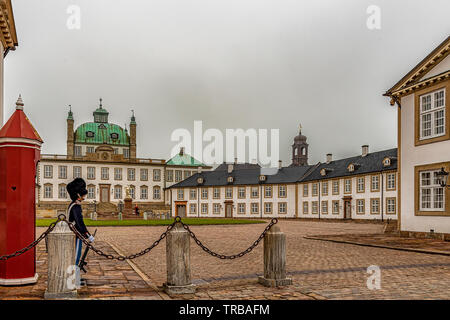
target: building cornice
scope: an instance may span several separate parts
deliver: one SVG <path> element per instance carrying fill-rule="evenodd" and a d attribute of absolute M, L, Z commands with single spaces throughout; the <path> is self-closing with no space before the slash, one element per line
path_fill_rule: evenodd
<path fill-rule="evenodd" d="M 0 40 L 2 43 L 4 50 L 4 55 L 6 55 L 9 50 L 15 50 L 18 45 L 14 16 L 12 8 L 11 0 L 0 0 Z"/>

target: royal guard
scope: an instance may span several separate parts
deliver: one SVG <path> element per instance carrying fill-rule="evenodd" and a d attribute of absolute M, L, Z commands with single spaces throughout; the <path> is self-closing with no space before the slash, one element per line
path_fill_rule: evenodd
<path fill-rule="evenodd" d="M 0 131 L 0 256 L 11 254 L 31 244 L 35 239 L 35 192 L 36 170 L 40 155 L 42 140 L 25 114 L 23 110 L 24 105 L 20 95 L 16 103 L 16 110 Z M 0 285 L 23 285 L 37 282 L 38 276 L 36 272 L 35 253 L 35 248 L 32 248 L 21 255 L 4 261 L 0 261 Z"/>

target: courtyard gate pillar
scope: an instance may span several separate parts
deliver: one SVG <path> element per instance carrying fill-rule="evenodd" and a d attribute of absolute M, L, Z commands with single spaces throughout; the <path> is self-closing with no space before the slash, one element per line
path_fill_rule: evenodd
<path fill-rule="evenodd" d="M 277 225 L 273 225 L 264 237 L 264 275 L 258 278 L 259 283 L 267 287 L 278 287 L 292 284 L 292 279 L 286 277 L 286 236 Z"/>
<path fill-rule="evenodd" d="M 195 286 L 191 282 L 190 259 L 190 236 L 188 231 L 184 229 L 183 225 L 179 222 L 176 222 L 173 228 L 168 233 L 166 239 L 166 247 L 167 281 L 163 286 L 166 293 L 170 295 L 185 294 L 190 294 L 195 293 Z"/>

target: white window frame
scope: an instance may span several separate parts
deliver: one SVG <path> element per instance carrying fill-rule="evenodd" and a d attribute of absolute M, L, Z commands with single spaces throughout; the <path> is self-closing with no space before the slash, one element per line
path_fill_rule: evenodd
<path fill-rule="evenodd" d="M 52 179 L 51 178 L 53 177 L 53 166 L 51 165 L 44 165 L 44 178 Z"/>
<path fill-rule="evenodd" d="M 141 186 L 140 189 L 141 193 L 140 194 L 140 198 L 143 199 L 148 199 L 148 187 L 144 186 Z"/>
<path fill-rule="evenodd" d="M 104 180 L 109 180 L 109 168 L 107 167 L 102 167 L 101 170 L 101 179 Z"/>
<path fill-rule="evenodd" d="M 89 199 L 95 199 L 95 190 L 96 190 L 95 186 L 88 186 L 87 189 L 88 192 L 87 197 Z"/>
<path fill-rule="evenodd" d="M 117 180 L 122 180 L 122 168 L 114 168 L 114 179 Z"/>
<path fill-rule="evenodd" d="M 220 204 L 218 203 L 214 203 L 213 206 L 213 213 L 216 214 L 220 214 Z"/>
<path fill-rule="evenodd" d="M 419 199 L 419 207 L 420 211 L 445 211 L 446 206 L 445 191 L 443 187 L 438 183 L 436 175 L 439 170 L 424 170 L 419 172 L 419 186 L 420 190 Z M 423 200 L 425 190 L 429 190 L 429 202 L 430 206 L 425 208 Z M 423 174 L 429 174 L 429 184 L 424 184 Z M 436 201 L 437 198 L 442 198 L 442 207 L 436 207 L 437 202 Z"/>
<path fill-rule="evenodd" d="M 121 199 L 122 197 L 122 187 L 120 186 L 115 186 L 114 189 L 114 198 L 117 199 Z"/>
<path fill-rule="evenodd" d="M 446 134 L 446 96 L 445 87 L 437 90 L 427 93 L 423 95 L 419 96 L 420 112 L 419 117 L 419 126 L 420 124 L 419 133 L 419 140 L 424 140 L 442 136 Z M 436 125 L 436 113 L 443 111 L 443 117 L 442 121 L 443 131 L 442 133 L 436 133 L 437 126 Z M 430 115 L 430 125 L 429 129 L 432 134 L 424 136 L 423 117 Z M 443 105 L 438 107 L 437 104 L 437 100 L 435 99 L 435 95 L 442 92 L 443 94 Z M 428 110 L 424 110 L 424 103 L 423 98 L 430 97 L 430 106 Z"/>
<path fill-rule="evenodd" d="M 58 188 L 58 198 L 61 199 L 66 199 L 67 197 L 66 186 L 64 185 L 59 185 Z"/>
<path fill-rule="evenodd" d="M 153 199 L 159 200 L 160 198 L 161 200 L 161 188 L 159 186 L 155 186 L 154 188 L 153 186 Z"/>
<path fill-rule="evenodd" d="M 58 171 L 58 178 L 61 179 L 67 179 L 67 166 L 59 166 L 58 169 L 59 173 Z"/>
<path fill-rule="evenodd" d="M 391 174 L 387 174 L 387 180 L 386 178 L 387 187 L 386 185 L 387 190 L 394 190 L 396 187 L 396 177 L 395 173 L 389 173 Z"/>
<path fill-rule="evenodd" d="M 80 166 L 74 166 L 73 169 L 73 176 L 74 180 L 76 178 L 81 178 L 82 176 L 82 167 Z"/>

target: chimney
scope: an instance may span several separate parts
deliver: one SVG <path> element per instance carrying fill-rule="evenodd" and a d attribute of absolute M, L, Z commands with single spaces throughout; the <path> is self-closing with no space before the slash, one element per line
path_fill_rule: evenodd
<path fill-rule="evenodd" d="M 278 168 L 281 169 L 282 167 L 282 160 L 279 160 L 278 163 Z"/>
<path fill-rule="evenodd" d="M 332 162 L 332 155 L 333 154 L 329 153 L 327 154 L 326 155 L 326 163 L 328 164 Z"/>
<path fill-rule="evenodd" d="M 228 173 L 231 173 L 233 171 L 234 165 L 232 164 L 228 164 L 227 169 Z"/>
<path fill-rule="evenodd" d="M 197 168 L 197 171 L 200 175 L 202 172 L 202 167 L 200 166 Z"/>
<path fill-rule="evenodd" d="M 179 155 L 182 156 L 184 155 L 184 147 L 181 147 L 180 150 Z"/>
<path fill-rule="evenodd" d="M 363 145 L 362 148 L 362 157 L 368 156 L 367 155 L 369 152 L 369 145 Z"/>

